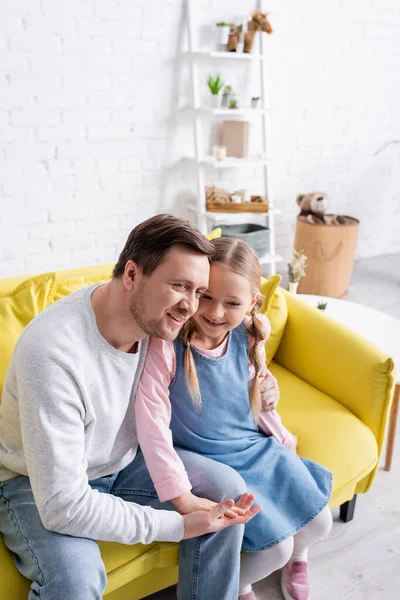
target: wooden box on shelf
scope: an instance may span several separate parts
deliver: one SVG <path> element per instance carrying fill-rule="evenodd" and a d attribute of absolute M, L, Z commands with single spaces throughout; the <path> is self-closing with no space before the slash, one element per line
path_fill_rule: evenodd
<path fill-rule="evenodd" d="M 262 202 L 251 202 L 235 203 L 231 202 L 215 203 L 207 202 L 206 207 L 207 211 L 212 212 L 235 213 L 233 212 L 252 213 L 268 213 L 269 205 L 268 201 L 264 201 Z"/>

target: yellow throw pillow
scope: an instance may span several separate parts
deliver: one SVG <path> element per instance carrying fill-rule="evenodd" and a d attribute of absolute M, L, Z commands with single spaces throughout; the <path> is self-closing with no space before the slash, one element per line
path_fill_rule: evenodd
<path fill-rule="evenodd" d="M 208 234 L 207 234 L 206 238 L 210 241 L 217 238 L 220 238 L 221 236 L 222 231 L 221 228 L 216 228 L 213 230 Z"/>
<path fill-rule="evenodd" d="M 267 365 L 271 362 L 278 348 L 284 332 L 288 316 L 288 310 L 286 300 L 282 290 L 279 286 L 281 279 L 281 275 L 274 275 L 267 280 L 263 280 L 260 290 L 264 297 L 263 305 L 260 311 L 268 316 L 271 326 L 271 333 L 265 345 L 267 360 Z"/>
<path fill-rule="evenodd" d="M 102 265 L 97 265 L 89 267 L 83 267 L 67 270 L 63 270 L 59 272 L 59 283 L 53 299 L 54 302 L 84 287 L 99 283 L 107 282 L 111 279 L 114 263 L 109 263 Z"/>
<path fill-rule="evenodd" d="M 282 279 L 280 275 L 276 274 L 267 279 L 262 278 L 262 282 L 260 287 L 260 291 L 263 296 L 263 303 L 260 312 L 267 314 L 270 309 L 273 297 L 274 294 L 281 280 Z"/>
<path fill-rule="evenodd" d="M 57 288 L 59 277 L 58 273 L 46 273 L 48 274 L 39 275 L 25 281 L 11 292 L 0 293 L 0 329 L 1 333 L 0 342 L 0 400 L 5 377 L 10 359 L 16 343 L 26 325 L 38 314 L 52 302 Z"/>

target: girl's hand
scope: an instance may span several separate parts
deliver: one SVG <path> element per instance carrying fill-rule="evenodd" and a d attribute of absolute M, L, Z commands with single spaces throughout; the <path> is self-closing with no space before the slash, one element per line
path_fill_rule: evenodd
<path fill-rule="evenodd" d="M 193 494 L 190 491 L 176 498 L 172 499 L 172 502 L 180 514 L 184 515 L 196 511 L 208 511 L 212 510 L 217 503 L 212 501 L 205 498 L 198 497 Z"/>
<path fill-rule="evenodd" d="M 289 435 L 284 442 L 284 444 L 283 445 L 293 452 L 296 453 L 297 453 L 297 445 L 298 441 L 296 436 L 292 434 L 289 433 Z"/>
<path fill-rule="evenodd" d="M 262 398 L 263 410 L 270 411 L 275 410 L 278 404 L 279 398 L 279 393 L 277 388 L 276 383 L 273 379 L 268 379 L 263 383 Z"/>
<path fill-rule="evenodd" d="M 214 508 L 208 511 L 197 511 L 184 516 L 184 539 L 195 537 L 220 530 L 226 527 L 239 524 L 245 524 L 261 510 L 261 505 L 252 506 L 254 499 L 254 495 L 246 493 L 242 495 L 235 505 L 233 500 L 225 500 L 216 505 Z M 237 516 L 231 519 L 226 517 L 225 514 L 234 508 L 239 508 L 244 512 L 243 516 Z"/>
<path fill-rule="evenodd" d="M 172 500 L 172 502 L 180 514 L 185 515 L 197 511 L 211 511 L 217 504 L 217 503 L 205 498 L 198 497 L 190 492 L 188 492 Z M 238 503 L 224 513 L 224 516 L 228 518 L 234 519 L 245 514 L 245 509 L 239 505 L 239 500 Z"/>

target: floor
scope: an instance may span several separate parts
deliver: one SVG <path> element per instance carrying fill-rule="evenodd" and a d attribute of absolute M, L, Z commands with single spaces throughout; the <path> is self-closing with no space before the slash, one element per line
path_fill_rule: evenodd
<path fill-rule="evenodd" d="M 380 468 L 371 492 L 358 498 L 354 520 L 346 525 L 339 520 L 339 509 L 333 510 L 334 524 L 332 532 L 328 538 L 311 549 L 310 556 L 310 573 L 313 600 L 398 600 L 400 596 L 400 441 L 395 448 L 392 472 L 386 472 Z M 400 320 L 400 254 L 362 260 L 356 263 L 347 300 L 361 303 L 382 311 Z M 282 600 L 279 584 L 279 575 L 275 574 L 255 585 L 258 600 Z M 175 600 L 177 590 L 170 588 L 157 594 L 150 596 L 149 600 Z"/>
<path fill-rule="evenodd" d="M 354 270 L 348 295 L 346 299 L 366 305 L 388 314 L 400 320 L 400 254 L 393 254 L 385 256 L 362 260 L 357 263 Z"/>

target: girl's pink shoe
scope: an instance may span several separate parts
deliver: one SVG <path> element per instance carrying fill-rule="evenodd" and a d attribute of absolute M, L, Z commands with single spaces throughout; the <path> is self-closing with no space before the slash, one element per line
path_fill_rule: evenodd
<path fill-rule="evenodd" d="M 282 572 L 281 583 L 281 588 L 285 600 L 309 600 L 310 596 L 310 592 L 308 580 L 308 566 L 306 561 L 296 560 L 289 562 L 284 568 Z"/>
<path fill-rule="evenodd" d="M 238 600 L 257 600 L 257 599 L 253 591 L 252 590 L 248 592 L 240 595 L 239 594 Z"/>

